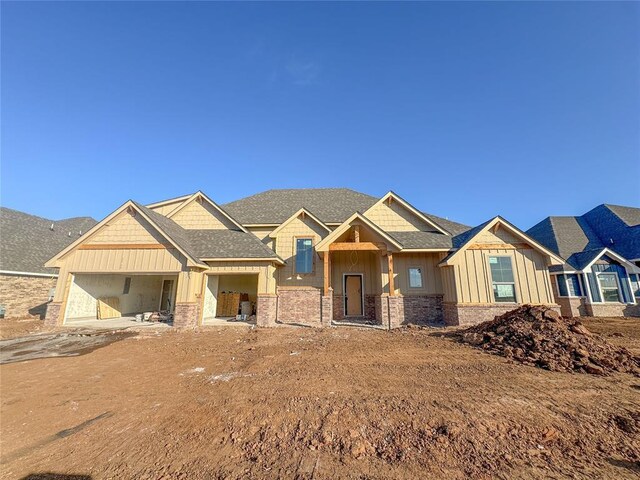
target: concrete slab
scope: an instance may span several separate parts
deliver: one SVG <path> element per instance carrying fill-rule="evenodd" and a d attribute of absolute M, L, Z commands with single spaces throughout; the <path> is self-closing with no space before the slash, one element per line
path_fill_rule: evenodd
<path fill-rule="evenodd" d="M 160 322 L 137 322 L 133 316 L 129 317 L 121 317 L 110 319 L 104 319 L 100 320 L 96 319 L 81 319 L 67 320 L 64 325 L 64 327 L 78 328 L 103 329 L 114 329 L 137 328 L 171 328 L 171 325 Z"/>

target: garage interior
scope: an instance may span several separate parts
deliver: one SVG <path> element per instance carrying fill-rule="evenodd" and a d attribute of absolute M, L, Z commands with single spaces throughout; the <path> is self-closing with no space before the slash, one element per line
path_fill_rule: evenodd
<path fill-rule="evenodd" d="M 227 274 L 223 275 L 208 275 L 204 296 L 202 325 L 217 325 L 229 323 L 255 323 L 255 313 L 257 299 L 258 279 L 258 274 Z M 243 320 L 237 320 L 236 315 L 244 315 Z"/>
<path fill-rule="evenodd" d="M 120 274 L 75 274 L 68 295 L 65 320 L 65 324 L 77 322 L 85 322 L 90 320 L 99 321 L 118 319 L 136 320 L 136 315 L 143 315 L 144 320 L 170 322 L 169 314 L 173 312 L 175 304 L 177 281 L 177 275 L 138 274 L 134 275 Z"/>

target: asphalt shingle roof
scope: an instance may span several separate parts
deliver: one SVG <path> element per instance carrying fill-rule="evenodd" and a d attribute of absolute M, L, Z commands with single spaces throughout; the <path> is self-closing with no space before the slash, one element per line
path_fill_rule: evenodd
<path fill-rule="evenodd" d="M 44 267 L 45 262 L 79 238 L 80 233 L 84 233 L 93 227 L 97 222 L 91 217 L 79 217 L 66 219 L 58 221 L 47 219 L 4 207 L 0 207 L 0 270 L 6 271 L 56 274 L 58 269 Z"/>
<path fill-rule="evenodd" d="M 344 188 L 319 188 L 317 189 L 282 189 L 270 190 L 229 203 L 222 206 L 231 216 L 244 225 L 255 224 L 280 224 L 286 220 L 303 207 L 310 211 L 324 223 L 341 223 L 347 219 L 356 212 L 362 213 L 372 206 L 378 199 L 369 195 Z"/>
<path fill-rule="evenodd" d="M 274 251 L 264 244 L 253 234 L 240 231 L 224 230 L 188 230 L 187 233 L 189 237 L 191 246 L 200 259 L 207 258 L 278 258 Z"/>
<path fill-rule="evenodd" d="M 452 237 L 450 236 L 435 232 L 407 231 L 393 231 L 388 233 L 395 239 L 406 249 L 450 249 L 452 246 Z"/>

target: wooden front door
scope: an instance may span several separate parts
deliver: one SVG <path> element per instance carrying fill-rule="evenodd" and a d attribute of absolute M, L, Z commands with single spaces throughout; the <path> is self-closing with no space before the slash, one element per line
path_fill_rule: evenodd
<path fill-rule="evenodd" d="M 362 275 L 345 275 L 344 281 L 345 301 L 345 314 L 348 316 L 363 316 L 362 289 Z"/>

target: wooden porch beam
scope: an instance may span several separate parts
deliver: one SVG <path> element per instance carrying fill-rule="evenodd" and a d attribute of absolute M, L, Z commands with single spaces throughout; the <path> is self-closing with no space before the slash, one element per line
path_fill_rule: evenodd
<path fill-rule="evenodd" d="M 387 256 L 388 262 L 389 290 L 389 295 L 391 296 L 395 296 L 394 273 L 393 259 L 393 255 L 390 251 Z"/>
<path fill-rule="evenodd" d="M 337 242 L 329 245 L 329 251 L 351 251 L 355 250 L 362 251 L 386 251 L 386 245 L 382 243 L 364 242 Z"/>

